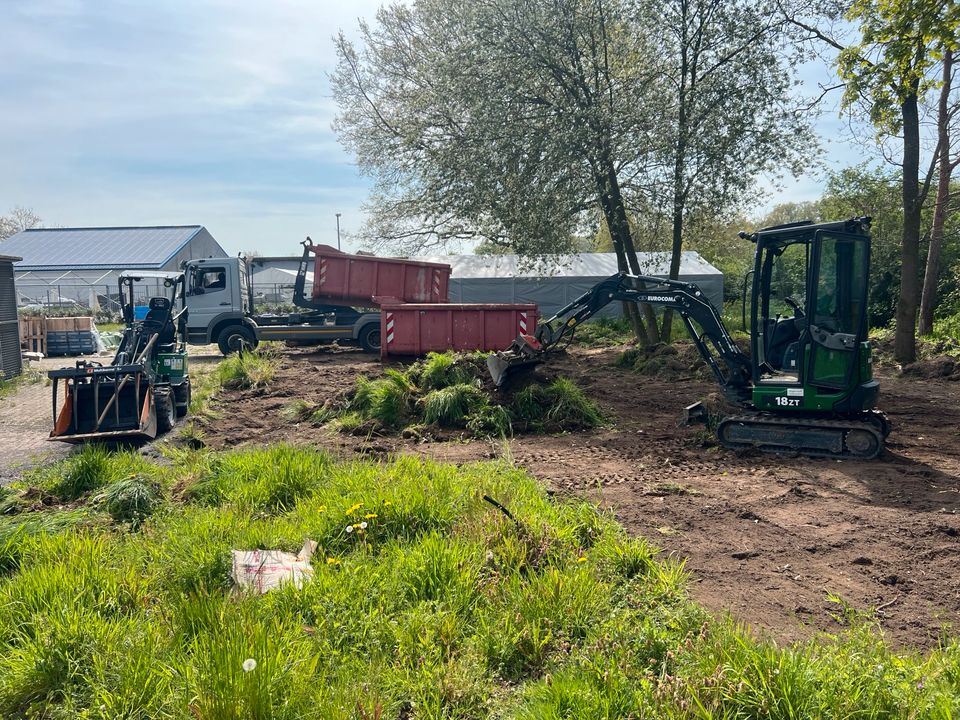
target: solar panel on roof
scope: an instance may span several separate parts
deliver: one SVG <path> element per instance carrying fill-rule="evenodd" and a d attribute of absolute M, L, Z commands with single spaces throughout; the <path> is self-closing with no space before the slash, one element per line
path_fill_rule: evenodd
<path fill-rule="evenodd" d="M 200 225 L 160 227 L 33 229 L 20 232 L 0 244 L 0 253 L 20 256 L 24 259 L 15 265 L 18 271 L 48 269 L 120 268 L 137 267 L 160 267 L 202 229 Z"/>

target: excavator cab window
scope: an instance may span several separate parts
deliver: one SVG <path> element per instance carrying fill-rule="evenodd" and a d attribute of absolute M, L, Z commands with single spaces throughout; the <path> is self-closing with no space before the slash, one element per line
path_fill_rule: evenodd
<path fill-rule="evenodd" d="M 755 336 L 754 347 L 755 366 L 759 372 L 758 381 L 797 381 L 800 373 L 800 339 L 806 327 L 806 280 L 809 261 L 808 242 L 793 240 L 771 244 L 762 250 L 754 305 Z"/>
<path fill-rule="evenodd" d="M 866 327 L 865 319 L 869 265 L 869 244 L 863 236 L 836 233 L 818 232 L 816 243 L 816 273 L 812 284 L 814 296 L 811 307 L 812 314 L 809 325 L 812 343 L 809 379 L 812 384 L 827 388 L 845 388 L 858 365 L 860 344 L 865 339 Z"/>

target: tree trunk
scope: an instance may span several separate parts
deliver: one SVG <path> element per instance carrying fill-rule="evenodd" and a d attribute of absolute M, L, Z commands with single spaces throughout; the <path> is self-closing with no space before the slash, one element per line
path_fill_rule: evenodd
<path fill-rule="evenodd" d="M 596 179 L 600 196 L 600 203 L 618 260 L 618 266 L 621 270 L 628 269 L 633 275 L 641 274 L 639 263 L 629 226 L 629 222 L 618 180 L 612 162 L 605 162 L 606 170 L 604 175 Z M 638 311 L 634 304 L 624 303 L 624 310 L 634 327 L 638 340 L 644 345 L 654 344 L 658 341 L 656 317 L 649 305 L 643 304 Z"/>
<path fill-rule="evenodd" d="M 952 172 L 949 130 L 949 109 L 948 102 L 951 89 L 953 57 L 952 50 L 948 48 L 945 52 L 943 62 L 943 84 L 939 98 L 938 113 L 938 130 L 939 166 L 937 191 L 921 298 L 919 315 L 918 332 L 919 336 L 930 336 L 933 330 L 934 310 L 937 303 L 937 292 L 940 270 L 940 262 L 944 237 L 944 229 L 949 201 L 951 176 Z"/>
<path fill-rule="evenodd" d="M 919 247 L 921 224 L 921 215 L 919 181 L 919 169 L 920 147 L 917 83 L 913 82 L 913 90 L 901 105 L 903 128 L 903 167 L 902 196 L 904 217 L 901 250 L 901 281 L 896 313 L 896 325 L 894 341 L 894 353 L 896 360 L 902 364 L 910 363 L 916 360 L 916 318 L 919 295 Z"/>
<path fill-rule="evenodd" d="M 669 272 L 669 279 L 678 279 L 681 262 L 684 202 L 680 190 L 680 186 L 676 184 L 673 215 L 671 257 Z M 672 329 L 672 313 L 668 308 L 664 313 L 661 334 L 663 341 L 669 343 L 671 339 Z M 680 156 L 678 156 L 678 167 L 680 164 Z M 682 184 L 682 175 L 680 180 Z"/>

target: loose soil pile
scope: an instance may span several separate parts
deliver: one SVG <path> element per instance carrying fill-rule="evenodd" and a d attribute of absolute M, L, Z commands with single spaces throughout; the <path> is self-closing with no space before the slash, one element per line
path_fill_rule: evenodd
<path fill-rule="evenodd" d="M 428 437 L 351 436 L 292 420 L 283 410 L 298 398 L 321 404 L 351 388 L 357 376 L 380 377 L 384 369 L 375 357 L 347 350 L 286 351 L 275 379 L 264 388 L 223 393 L 220 418 L 206 423 L 205 442 L 214 448 L 285 441 L 319 446 L 342 455 L 415 453 L 457 463 L 506 456 L 542 480 L 555 492 L 587 496 L 609 506 L 630 531 L 651 538 L 665 550 L 687 559 L 695 599 L 717 612 L 726 612 L 783 641 L 807 637 L 817 630 L 836 630 L 843 610 L 828 598 L 839 597 L 854 608 L 873 613 L 890 639 L 903 644 L 935 645 L 943 625 L 956 625 L 960 617 L 960 589 L 956 574 L 956 557 L 960 556 L 960 447 L 960 385 L 956 383 L 883 373 L 880 406 L 895 424 L 886 451 L 878 460 L 863 462 L 819 460 L 727 451 L 716 446 L 704 428 L 679 426 L 683 407 L 717 392 L 715 383 L 689 378 L 649 376 L 615 365 L 623 348 L 584 351 L 575 349 L 552 360 L 546 370 L 574 380 L 612 423 L 592 431 L 543 436 L 518 436 L 507 442 L 470 440 L 463 431 Z"/>

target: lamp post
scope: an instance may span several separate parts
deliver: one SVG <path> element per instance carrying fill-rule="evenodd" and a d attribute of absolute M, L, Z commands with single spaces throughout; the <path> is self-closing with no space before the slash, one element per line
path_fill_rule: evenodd
<path fill-rule="evenodd" d="M 340 232 L 340 221 L 341 213 L 335 213 L 336 218 L 337 232 L 337 249 L 339 250 L 341 249 Z"/>

